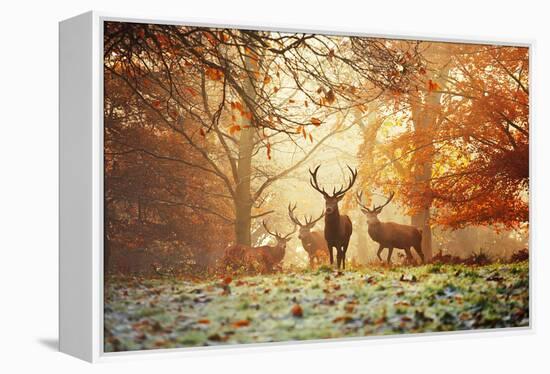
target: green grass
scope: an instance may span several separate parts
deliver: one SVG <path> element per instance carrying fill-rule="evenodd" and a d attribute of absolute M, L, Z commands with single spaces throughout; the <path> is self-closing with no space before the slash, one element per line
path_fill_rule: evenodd
<path fill-rule="evenodd" d="M 513 264 L 496 264 L 479 267 L 459 265 L 429 265 L 418 267 L 399 267 L 388 269 L 377 267 L 359 269 L 338 273 L 325 268 L 315 271 L 256 276 L 244 276 L 233 279 L 227 287 L 219 280 L 197 282 L 169 279 L 133 279 L 110 278 L 106 286 L 105 315 L 105 352 L 144 349 L 333 338 L 525 326 L 529 325 L 529 291 L 528 262 Z M 295 305 L 299 305 L 303 314 L 296 313 Z"/>

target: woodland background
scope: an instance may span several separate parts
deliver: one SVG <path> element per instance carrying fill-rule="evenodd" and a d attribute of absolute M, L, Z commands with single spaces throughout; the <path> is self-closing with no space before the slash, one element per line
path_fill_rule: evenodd
<path fill-rule="evenodd" d="M 415 225 L 423 230 L 423 247 L 428 259 L 445 256 L 467 257 L 480 252 L 494 259 L 507 259 L 515 252 L 528 246 L 529 139 L 529 64 L 527 47 L 464 44 L 198 28 L 109 22 L 105 29 L 105 241 L 107 269 L 124 273 L 147 272 L 156 267 L 184 274 L 200 274 L 213 267 L 225 248 L 232 243 L 255 246 L 270 242 L 260 224 L 265 218 L 282 231 L 290 228 L 285 206 L 294 200 L 304 214 L 317 215 L 323 204 L 308 185 L 308 167 L 321 163 L 324 181 L 329 187 L 342 183 L 346 163 L 358 167 L 360 177 L 356 188 L 364 190 L 368 201 L 378 201 L 390 192 L 397 192 L 393 205 L 384 213 L 384 219 Z M 348 195 L 342 205 L 355 224 L 349 258 L 361 265 L 373 260 L 375 247 L 366 234 L 366 222 Z M 286 266 L 302 266 L 306 260 L 297 240 L 287 251 Z"/>

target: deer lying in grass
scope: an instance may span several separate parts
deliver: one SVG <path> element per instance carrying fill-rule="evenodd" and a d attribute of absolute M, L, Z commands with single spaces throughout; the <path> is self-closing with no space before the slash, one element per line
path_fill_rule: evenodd
<path fill-rule="evenodd" d="M 362 192 L 356 194 L 356 200 L 362 212 L 366 215 L 369 235 L 375 242 L 379 243 L 379 247 L 377 256 L 382 262 L 381 253 L 384 248 L 388 248 L 387 264 L 391 264 L 392 249 L 397 248 L 405 250 L 408 261 L 412 262 L 413 258 L 410 249 L 412 246 L 424 263 L 424 257 L 421 246 L 422 238 L 422 231 L 413 226 L 400 224 L 392 222 L 381 222 L 378 217 L 382 210 L 394 198 L 394 193 L 392 192 L 386 202 L 380 206 L 373 205 L 372 210 L 362 204 Z"/>
<path fill-rule="evenodd" d="M 327 243 L 324 237 L 324 233 L 320 231 L 311 231 L 317 222 L 324 217 L 324 210 L 318 218 L 314 220 L 312 216 L 308 217 L 304 216 L 305 223 L 302 223 L 294 214 L 296 207 L 296 203 L 293 207 L 289 204 L 288 209 L 288 213 L 291 220 L 294 224 L 300 227 L 298 238 L 301 240 L 302 246 L 307 253 L 309 258 L 309 264 L 311 268 L 314 268 L 315 264 L 321 264 L 323 259 L 326 259 L 328 255 L 328 248 Z"/>
<path fill-rule="evenodd" d="M 345 269 L 345 259 L 346 253 L 352 233 L 352 223 L 350 219 L 347 215 L 340 215 L 339 211 L 338 204 L 342 199 L 344 195 L 353 185 L 357 177 L 357 171 L 352 169 L 348 166 L 351 174 L 347 187 L 342 186 L 337 192 L 335 187 L 331 195 L 323 189 L 319 187 L 317 179 L 317 173 L 320 167 L 320 164 L 313 171 L 309 170 L 311 176 L 310 183 L 313 188 L 322 194 L 325 200 L 325 219 L 324 236 L 327 243 L 331 265 L 333 265 L 333 248 L 336 248 L 337 260 L 337 268 Z"/>
<path fill-rule="evenodd" d="M 237 244 L 226 249 L 224 254 L 222 263 L 226 270 L 243 270 L 246 272 L 271 273 L 279 266 L 285 255 L 286 246 L 292 234 L 296 233 L 296 227 L 295 225 L 293 231 L 285 235 L 275 232 L 270 231 L 264 220 L 262 224 L 267 233 L 275 237 L 276 241 L 275 247 L 266 245 L 258 247 L 250 247 Z"/>

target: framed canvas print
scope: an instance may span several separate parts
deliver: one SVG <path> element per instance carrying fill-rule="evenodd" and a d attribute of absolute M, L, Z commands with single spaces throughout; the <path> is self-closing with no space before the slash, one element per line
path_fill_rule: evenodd
<path fill-rule="evenodd" d="M 60 350 L 91 361 L 129 354 L 194 349 L 210 346 L 244 346 L 359 338 L 530 328 L 529 167 L 529 128 L 530 44 L 506 41 L 438 40 L 429 37 L 379 35 L 340 31 L 120 18 L 91 12 L 60 23 Z"/>

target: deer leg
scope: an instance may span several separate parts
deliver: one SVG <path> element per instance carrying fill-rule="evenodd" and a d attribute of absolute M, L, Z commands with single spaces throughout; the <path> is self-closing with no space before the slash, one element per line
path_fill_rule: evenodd
<path fill-rule="evenodd" d="M 333 248 L 331 244 L 328 249 L 329 251 L 330 264 L 333 265 L 334 260 L 333 255 Z"/>
<path fill-rule="evenodd" d="M 346 270 L 346 251 L 344 248 L 344 251 L 342 253 L 342 269 L 345 270 Z"/>
<path fill-rule="evenodd" d="M 380 261 L 384 261 L 383 260 L 381 256 L 382 251 L 384 248 L 382 244 L 380 244 L 377 254 L 377 258 L 378 257 Z"/>
<path fill-rule="evenodd" d="M 345 270 L 345 263 L 346 251 L 343 247 L 342 249 L 342 269 Z"/>
<path fill-rule="evenodd" d="M 345 269 L 345 262 L 346 254 L 349 243 L 349 241 L 347 241 L 342 248 L 343 265 L 343 269 Z"/>
<path fill-rule="evenodd" d="M 425 260 L 424 255 L 421 248 L 421 245 L 416 245 L 412 248 L 414 248 L 421 259 L 422 263 L 425 263 Z"/>
<path fill-rule="evenodd" d="M 406 262 L 410 264 L 414 264 L 414 259 L 411 252 L 410 248 L 405 248 L 406 258 Z"/>
<path fill-rule="evenodd" d="M 391 264 L 391 258 L 393 250 L 393 247 L 389 247 L 388 250 L 389 250 L 387 258 L 387 263 L 390 264 Z"/>

